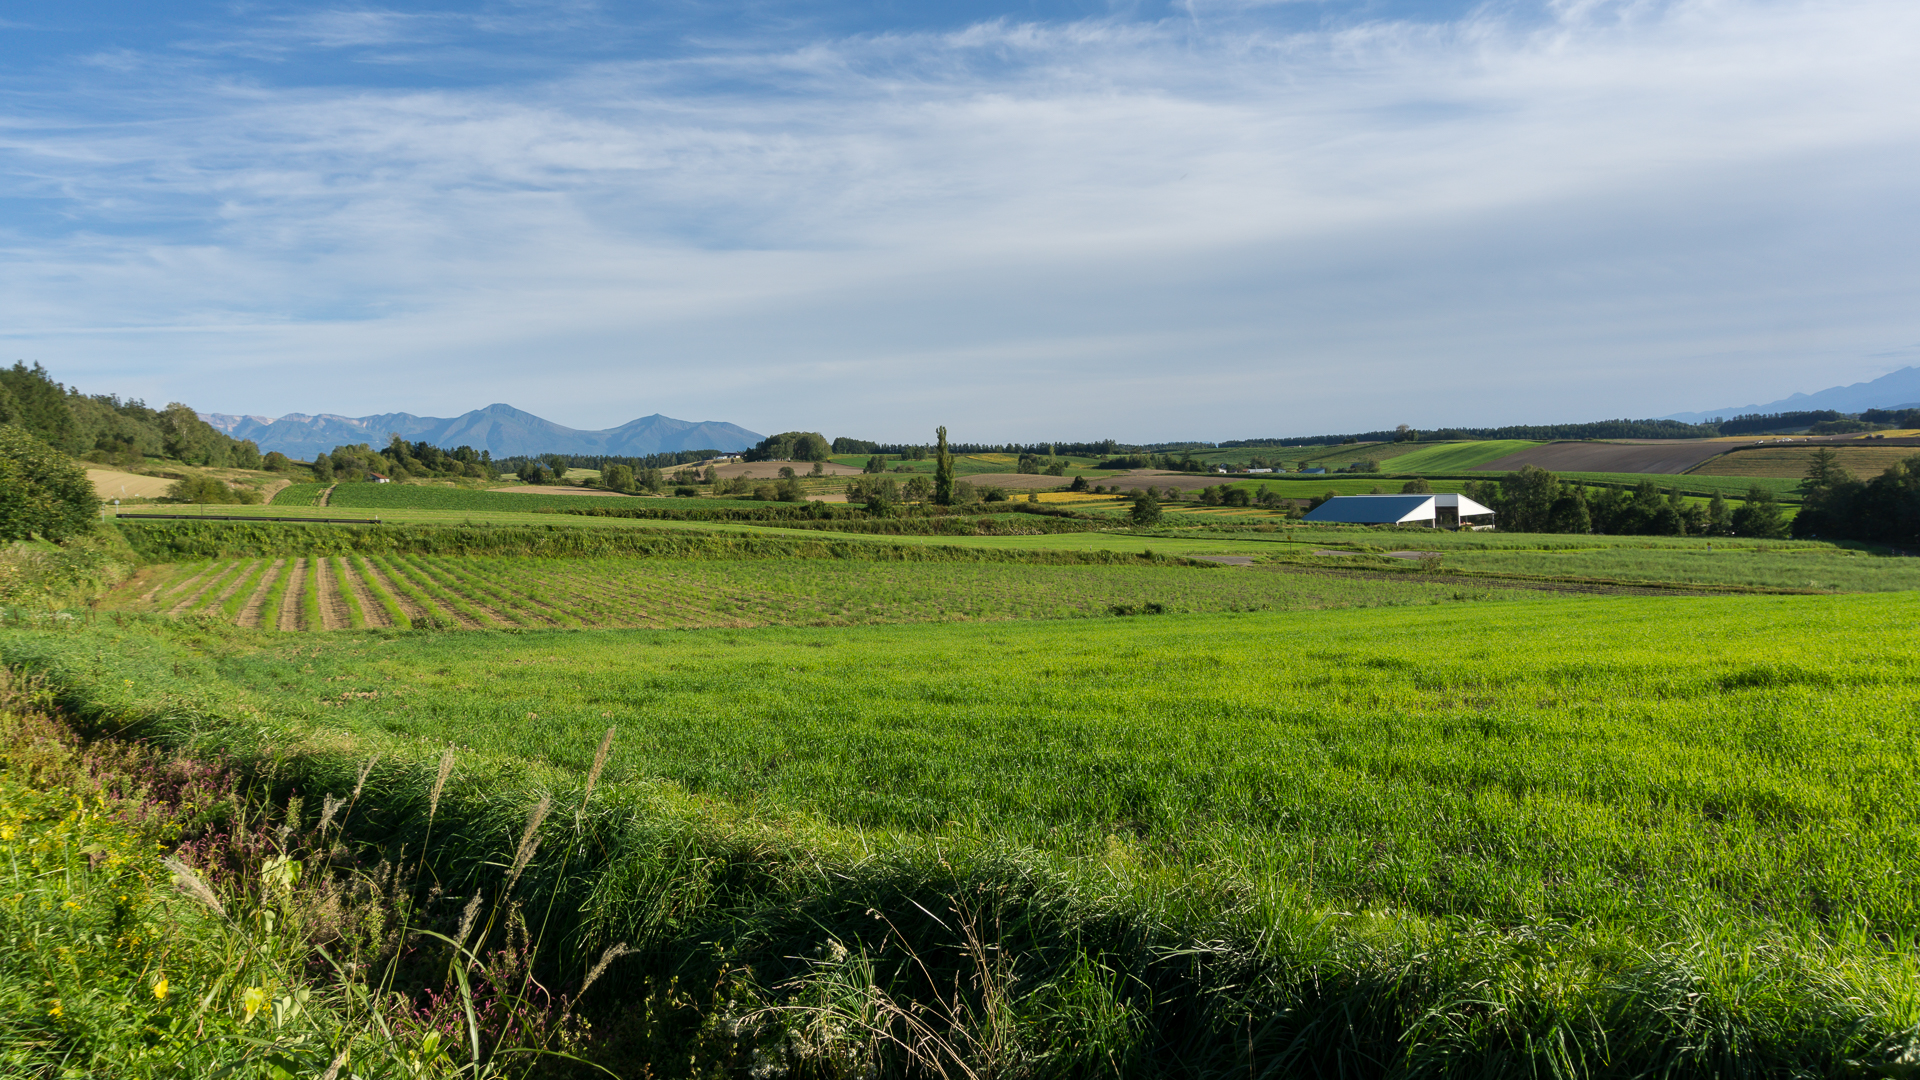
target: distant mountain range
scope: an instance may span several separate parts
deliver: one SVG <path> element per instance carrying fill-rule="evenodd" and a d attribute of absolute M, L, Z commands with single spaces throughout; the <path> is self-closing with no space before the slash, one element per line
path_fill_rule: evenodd
<path fill-rule="evenodd" d="M 448 450 L 463 445 L 490 452 L 496 458 L 552 453 L 622 456 L 640 456 L 668 451 L 702 449 L 737 451 L 756 445 L 764 436 L 730 423 L 684 421 L 657 414 L 636 419 L 618 427 L 599 431 L 574 430 L 505 404 L 496 404 L 452 418 L 421 417 L 401 412 L 360 417 L 292 414 L 276 418 L 210 413 L 199 414 L 207 423 L 235 438 L 253 440 L 263 452 L 277 451 L 304 461 L 342 445 L 366 443 L 380 450 L 396 433 L 409 442 L 425 441 Z"/>
<path fill-rule="evenodd" d="M 1920 406 L 1920 367 L 1909 366 L 1874 380 L 1841 387 L 1834 387 L 1811 394 L 1800 393 L 1774 402 L 1730 407 L 1701 412 L 1679 413 L 1660 418 L 1697 423 L 1718 417 L 1730 419 L 1741 414 L 1769 414 L 1785 412 L 1832 410 L 1844 413 L 1857 413 L 1870 408 L 1893 409 Z"/>

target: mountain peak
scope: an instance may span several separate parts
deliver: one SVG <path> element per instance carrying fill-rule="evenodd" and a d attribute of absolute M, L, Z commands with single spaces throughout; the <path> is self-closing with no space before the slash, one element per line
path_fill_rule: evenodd
<path fill-rule="evenodd" d="M 1765 414 L 1794 411 L 1832 410 L 1847 413 L 1856 413 L 1871 408 L 1895 408 L 1920 400 L 1920 367 L 1908 366 L 1873 380 L 1844 386 L 1838 386 L 1812 393 L 1797 393 L 1772 402 L 1729 407 L 1699 412 L 1679 413 L 1662 418 L 1697 424 L 1717 417 L 1730 418 L 1745 414 Z"/>
<path fill-rule="evenodd" d="M 705 449 L 736 451 L 755 445 L 763 436 L 730 423 L 681 421 L 655 413 L 611 429 L 590 431 L 569 428 L 505 403 L 495 403 L 452 418 L 423 417 L 401 412 L 360 417 L 292 413 L 277 418 L 222 414 L 202 414 L 202 419 L 236 438 L 253 440 L 264 452 L 276 450 L 305 460 L 341 445 L 385 443 L 392 433 L 412 442 L 424 441 L 448 449 L 466 445 L 502 457 L 550 453 L 633 456 L 680 450 Z"/>

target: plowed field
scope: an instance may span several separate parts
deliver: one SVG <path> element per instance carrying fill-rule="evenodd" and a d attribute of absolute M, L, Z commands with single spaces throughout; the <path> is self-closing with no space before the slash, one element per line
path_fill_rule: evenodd
<path fill-rule="evenodd" d="M 211 560 L 154 568 L 110 595 L 99 606 L 106 610 L 211 617 L 254 629 L 321 630 L 424 626 L 448 629 L 624 627 L 732 627 L 1068 618 L 1170 612 L 1219 612 L 1393 606 L 1524 595 L 1522 591 L 1419 580 L 1375 580 L 1267 569 L 991 564 L 872 564 L 806 559 L 726 561 L 621 559 L 563 560 L 353 555 L 311 558 Z"/>

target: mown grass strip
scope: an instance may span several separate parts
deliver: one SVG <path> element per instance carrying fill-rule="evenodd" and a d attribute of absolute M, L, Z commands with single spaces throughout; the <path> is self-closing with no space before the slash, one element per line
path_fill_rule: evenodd
<path fill-rule="evenodd" d="M 272 564 L 272 560 L 257 559 L 250 562 L 246 574 L 239 587 L 222 602 L 218 610 L 218 615 L 222 620 L 230 622 L 236 621 L 259 587 L 261 576 Z"/>
<path fill-rule="evenodd" d="M 352 575 L 347 565 L 347 557 L 339 556 L 330 561 L 335 587 L 348 614 L 348 624 L 350 629 L 363 629 L 368 625 L 363 608 L 356 592 L 352 587 Z"/>
<path fill-rule="evenodd" d="M 320 631 L 325 627 L 320 601 L 319 583 L 325 560 L 312 557 L 306 561 L 300 601 L 301 630 Z"/>
<path fill-rule="evenodd" d="M 428 619 L 458 625 L 452 612 L 444 609 L 390 559 L 376 555 L 371 561 L 404 597 L 413 604 Z"/>
<path fill-rule="evenodd" d="M 468 560 L 448 560 L 433 560 L 435 568 L 458 586 L 468 590 L 489 602 L 491 606 L 509 620 L 522 627 L 542 627 L 550 624 L 550 620 L 542 617 L 542 613 L 529 610 L 535 604 L 530 598 L 501 586 L 486 575 L 486 570 L 476 571 Z M 486 565 L 492 566 L 494 562 L 490 559 Z"/>
<path fill-rule="evenodd" d="M 360 581 L 384 613 L 390 625 L 396 628 L 407 629 L 412 627 L 412 621 L 391 594 L 384 586 L 364 556 L 355 554 L 348 556 Z"/>
<path fill-rule="evenodd" d="M 420 589 L 437 600 L 446 611 L 465 618 L 480 627 L 492 628 L 499 625 L 500 620 L 477 607 L 461 595 L 447 588 L 415 557 L 399 556 L 392 561 L 410 574 Z"/>
<path fill-rule="evenodd" d="M 298 571 L 298 565 L 301 560 L 289 558 L 283 564 L 268 590 L 260 611 L 259 628 L 267 630 L 292 629 L 281 627 L 285 595 Z"/>

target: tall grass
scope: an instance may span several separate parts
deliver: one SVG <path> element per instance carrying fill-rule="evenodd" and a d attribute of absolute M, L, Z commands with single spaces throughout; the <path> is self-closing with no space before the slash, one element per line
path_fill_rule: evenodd
<path fill-rule="evenodd" d="M 358 841 L 439 885 L 446 937 L 476 894 L 475 928 L 514 926 L 507 895 L 521 897 L 528 942 L 544 927 L 532 980 L 574 987 L 613 954 L 580 1008 L 611 1067 L 665 1066 L 670 1052 L 773 1074 L 844 1075 L 1821 1075 L 1894 1067 L 1920 1017 L 1915 966 L 1913 757 L 1917 659 L 1879 630 L 1902 610 L 1896 597 L 1580 601 L 1291 616 L 1173 617 L 1133 622 L 677 633 L 336 636 L 275 647 L 261 634 L 137 622 L 10 636 L 0 655 L 43 673 L 77 715 L 176 745 L 220 746 L 285 795 L 361 792 L 340 820 Z M 466 745 L 450 774 L 438 768 L 446 740 Z M 1790 652 L 1773 628 L 1796 627 Z"/>

